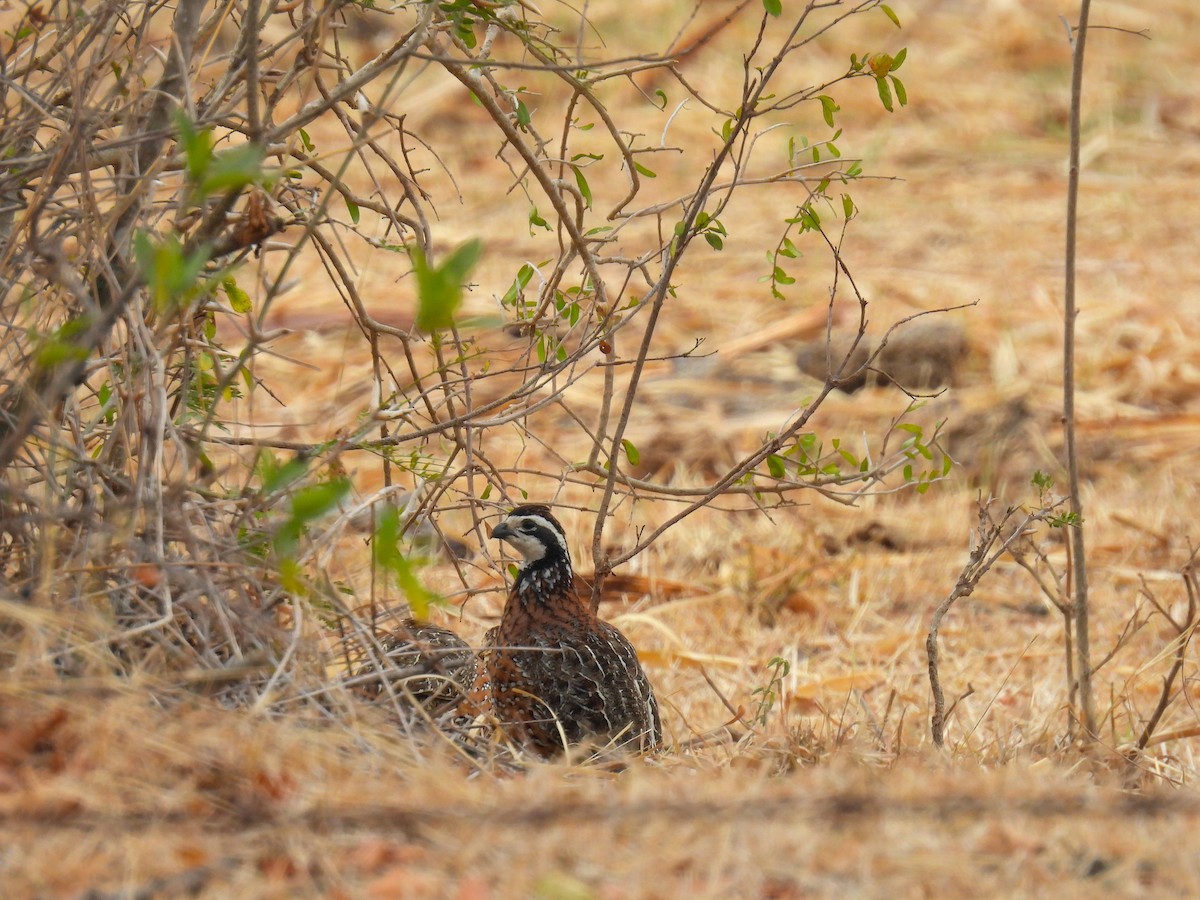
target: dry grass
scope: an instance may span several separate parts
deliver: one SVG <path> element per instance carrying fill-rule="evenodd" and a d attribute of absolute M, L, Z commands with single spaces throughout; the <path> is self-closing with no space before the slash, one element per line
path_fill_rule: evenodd
<path fill-rule="evenodd" d="M 11 896 L 609 897 L 1038 894 L 1131 896 L 1200 893 L 1200 866 L 1185 844 L 1198 819 L 1194 654 L 1151 748 L 1131 766 L 1125 757 L 1158 699 L 1173 634 L 1144 598 L 1147 591 L 1168 611 L 1180 608 L 1199 492 L 1194 474 L 1200 449 L 1200 371 L 1195 358 L 1200 267 L 1192 248 L 1200 133 L 1190 72 L 1200 13 L 1190 0 L 1166 0 L 1151 10 L 1098 3 L 1092 22 L 1148 30 L 1154 41 L 1100 30 L 1089 44 L 1081 234 L 1080 399 L 1096 654 L 1105 657 L 1132 621 L 1142 623 L 1097 674 L 1103 741 L 1089 756 L 1062 742 L 1068 728 L 1061 623 L 1024 570 L 1002 562 L 944 624 L 942 675 L 955 706 L 945 755 L 931 750 L 924 636 L 931 610 L 951 588 L 965 559 L 980 488 L 1008 503 L 1032 503 L 1032 470 L 1060 471 L 1060 312 L 1069 53 L 1055 3 L 921 2 L 894 4 L 907 28 L 896 36 L 883 16 L 852 25 L 812 61 L 815 69 L 875 41 L 907 44 L 910 107 L 883 119 L 870 92 L 842 97 L 847 137 L 872 173 L 904 178 L 860 184 L 845 257 L 871 304 L 871 333 L 912 312 L 980 301 L 959 314 L 972 348 L 956 387 L 922 411 L 930 423 L 947 417 L 956 476 L 922 496 L 907 492 L 864 498 L 853 508 L 824 500 L 771 514 L 706 510 L 681 523 L 622 571 L 646 577 L 649 589 L 603 609 L 639 646 L 664 707 L 669 753 L 616 775 L 568 765 L 539 765 L 519 777 L 476 770 L 436 739 L 399 735 L 384 715 L 335 695 L 330 711 L 234 712 L 152 680 L 57 679 L 29 664 L 0 682 L 0 871 Z M 775 226 L 758 207 L 731 210 L 727 252 L 684 274 L 658 350 L 740 348 L 736 361 L 698 372 L 655 371 L 629 430 L 636 444 L 683 482 L 700 481 L 781 421 L 814 389 L 793 367 L 796 339 L 771 335 L 800 304 L 824 302 L 829 264 L 814 255 L 798 273 L 794 309 L 769 299 L 759 283 L 762 244 Z M 239 407 L 236 419 L 278 424 L 277 437 L 320 440 L 352 422 L 368 401 L 369 352 L 334 296 L 296 289 L 270 323 L 295 327 L 256 368 L 284 404 Z M 460 159 L 448 159 L 465 201 L 441 204 L 437 233 L 448 242 L 478 233 L 508 182 L 487 148 L 463 139 Z M 898 409 L 895 390 L 873 389 L 827 401 L 811 426 L 825 436 L 878 435 Z M 528 247 L 521 222 L 491 225 L 472 312 L 488 312 Z M 456 626 L 476 639 L 501 603 L 492 559 L 478 558 L 466 574 L 474 595 Z M 360 596 L 376 596 L 362 536 L 342 534 L 324 560 Z M 380 316 L 408 300 L 387 260 L 363 253 L 361 275 Z M 607 538 L 616 548 L 672 512 L 665 502 L 622 505 Z M 748 733 L 725 704 L 754 715 L 774 656 L 792 665 L 764 726 Z M 429 100 L 434 127 L 471 135 L 473 108 Z M 343 460 L 363 492 L 383 483 L 377 460 L 364 454 Z M 566 513 L 577 559 L 586 559 L 591 516 Z M 426 570 L 429 584 L 452 595 L 464 585 L 448 564 Z M 9 603 L 33 634 L 50 613 Z M 441 523 L 475 546 L 464 510 Z M 666 22 L 683 21 L 687 4 L 651 4 Z M 708 50 L 688 64 L 718 72 L 728 61 Z M 553 453 L 529 446 L 520 459 L 532 468 Z M 569 459 L 548 416 L 543 440 Z M 1062 570 L 1066 554 L 1049 533 L 1045 549 Z M 26 662 L 46 652 L 30 639 L 17 655 Z M 664 121 L 638 110 L 653 135 Z M 574 399 L 589 409 L 589 384 Z"/>

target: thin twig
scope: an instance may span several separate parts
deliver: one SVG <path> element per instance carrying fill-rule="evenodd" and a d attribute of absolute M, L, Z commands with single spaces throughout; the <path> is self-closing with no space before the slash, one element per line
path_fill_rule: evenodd
<path fill-rule="evenodd" d="M 1069 507 L 1077 525 L 1068 532 L 1073 567 L 1074 589 L 1073 611 L 1079 703 L 1086 740 L 1093 740 L 1097 737 L 1090 648 L 1087 564 L 1080 469 L 1076 435 L 1075 394 L 1076 385 L 1075 350 L 1077 308 L 1076 293 L 1076 270 L 1079 180 L 1080 173 L 1081 116 L 1085 48 L 1091 1 L 1080 0 L 1078 25 L 1074 31 L 1070 112 L 1069 119 L 1070 140 L 1067 195 L 1064 305 L 1063 386 L 1063 416 Z"/>

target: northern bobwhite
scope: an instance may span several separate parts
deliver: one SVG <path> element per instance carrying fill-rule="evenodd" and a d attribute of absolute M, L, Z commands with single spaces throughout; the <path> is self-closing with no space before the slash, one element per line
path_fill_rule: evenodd
<path fill-rule="evenodd" d="M 376 654 L 365 654 L 362 662 L 354 671 L 352 677 L 360 693 L 372 700 L 386 694 L 384 682 L 390 683 L 401 698 L 410 697 L 431 712 L 438 712 L 453 704 L 457 705 L 476 679 L 476 656 L 470 646 L 451 630 L 416 619 L 406 617 L 396 629 L 380 636 L 378 642 L 385 655 L 381 661 Z"/>
<path fill-rule="evenodd" d="M 502 615 L 482 664 L 493 715 L 512 739 L 545 758 L 557 754 L 567 746 L 590 740 L 645 752 L 661 746 L 661 725 L 656 697 L 632 645 L 615 627 L 599 619 L 577 592 L 565 532 L 547 506 L 533 504 L 517 507 L 491 532 L 493 537 L 511 544 L 523 558 Z"/>

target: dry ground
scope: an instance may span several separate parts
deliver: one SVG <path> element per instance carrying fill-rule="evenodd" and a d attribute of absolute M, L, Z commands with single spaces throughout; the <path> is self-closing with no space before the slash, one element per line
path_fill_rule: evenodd
<path fill-rule="evenodd" d="M 1122 753 L 1145 725 L 1168 667 L 1169 630 L 1155 617 L 1116 651 L 1097 676 L 1103 747 L 1089 757 L 1068 746 L 1061 622 L 1023 570 L 1003 562 L 950 614 L 943 632 L 943 676 L 956 705 L 944 754 L 931 747 L 924 636 L 931 610 L 953 585 L 966 556 L 980 490 L 1008 503 L 1031 503 L 1034 468 L 1060 476 L 1062 256 L 1069 56 L 1060 15 L 1075 16 L 1074 4 L 1047 0 L 915 0 L 894 4 L 906 28 L 897 34 L 881 15 L 831 38 L 814 67 L 872 44 L 908 48 L 909 107 L 887 117 L 867 90 L 845 92 L 843 153 L 863 156 L 869 174 L 899 176 L 854 187 L 861 214 L 850 229 L 845 256 L 871 306 L 872 333 L 913 312 L 960 304 L 971 350 L 953 389 L 929 405 L 929 421 L 947 418 L 955 474 L 928 492 L 867 497 L 852 508 L 821 500 L 774 516 L 708 511 L 682 523 L 627 568 L 650 579 L 648 592 L 605 608 L 642 651 L 663 703 L 670 752 L 617 775 L 562 765 L 538 766 L 522 777 L 468 772 L 446 747 L 411 745 L 366 711 L 350 724 L 222 712 L 195 698 L 165 710 L 134 685 L 5 683 L 0 748 L 0 866 L 7 896 L 704 897 L 1200 894 L 1194 660 L 1148 754 L 1131 767 Z M 1200 172 L 1200 117 L 1191 76 L 1200 9 L 1188 0 L 1151 4 L 1096 3 L 1092 21 L 1150 34 L 1096 31 L 1089 40 L 1080 231 L 1079 401 L 1097 658 L 1106 655 L 1152 593 L 1166 609 L 1179 606 L 1199 492 L 1194 474 L 1200 451 L 1200 373 L 1195 350 L 1200 261 L 1194 251 Z M 774 227 L 760 208 L 731 213 L 728 251 L 683 275 L 661 349 L 748 347 L 725 367 L 651 381 L 630 432 L 644 453 L 694 480 L 782 420 L 811 389 L 791 363 L 798 346 L 777 332 L 781 318 L 824 300 L 829 264 L 813 253 L 789 307 L 766 295 L 757 248 Z M 245 411 L 294 437 L 350 422 L 365 402 L 366 349 L 313 278 L 294 294 L 276 322 L 298 329 L 260 374 L 281 391 L 288 407 Z M 432 97 L 443 128 L 462 131 L 462 158 L 448 160 L 468 201 L 443 203 L 439 234 L 447 241 L 477 233 L 507 184 L 485 145 L 472 145 L 470 113 Z M 831 396 L 813 427 L 825 435 L 877 436 L 899 407 L 894 389 Z M 474 302 L 485 313 L 524 254 L 520 229 L 503 220 L 492 225 Z M 773 656 L 792 664 L 764 728 L 703 746 L 691 740 L 731 720 L 725 701 L 753 715 Z M 381 311 L 407 303 L 384 262 L 365 263 Z M 670 511 L 647 503 L 620 511 L 614 543 Z M 499 603 L 495 593 L 469 604 L 458 627 L 476 638 Z M 346 541 L 345 577 L 365 579 L 367 552 Z M 687 3 L 638 5 L 680 23 Z M 364 491 L 380 483 L 371 459 L 353 471 Z M 582 556 L 591 518 L 567 515 Z M 595 3 L 593 14 L 610 26 L 624 14 Z M 434 568 L 429 580 L 450 590 L 450 576 Z M 690 64 L 721 68 L 710 52 Z M 1066 557 L 1045 535 L 1053 560 Z"/>

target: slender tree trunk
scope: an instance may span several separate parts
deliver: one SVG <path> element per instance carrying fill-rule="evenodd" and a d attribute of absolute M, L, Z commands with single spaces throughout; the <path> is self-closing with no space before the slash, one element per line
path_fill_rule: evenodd
<path fill-rule="evenodd" d="M 1077 665 L 1076 672 L 1081 717 L 1088 741 L 1097 737 L 1090 657 L 1088 585 L 1087 579 L 1084 523 L 1075 428 L 1075 323 L 1078 312 L 1076 297 L 1076 259 L 1078 194 L 1080 167 L 1080 126 L 1084 55 L 1091 0 L 1081 0 L 1078 25 L 1074 33 L 1066 232 L 1064 314 L 1064 418 L 1070 511 L 1074 514 L 1075 525 L 1069 530 L 1074 579 L 1073 614 Z"/>

